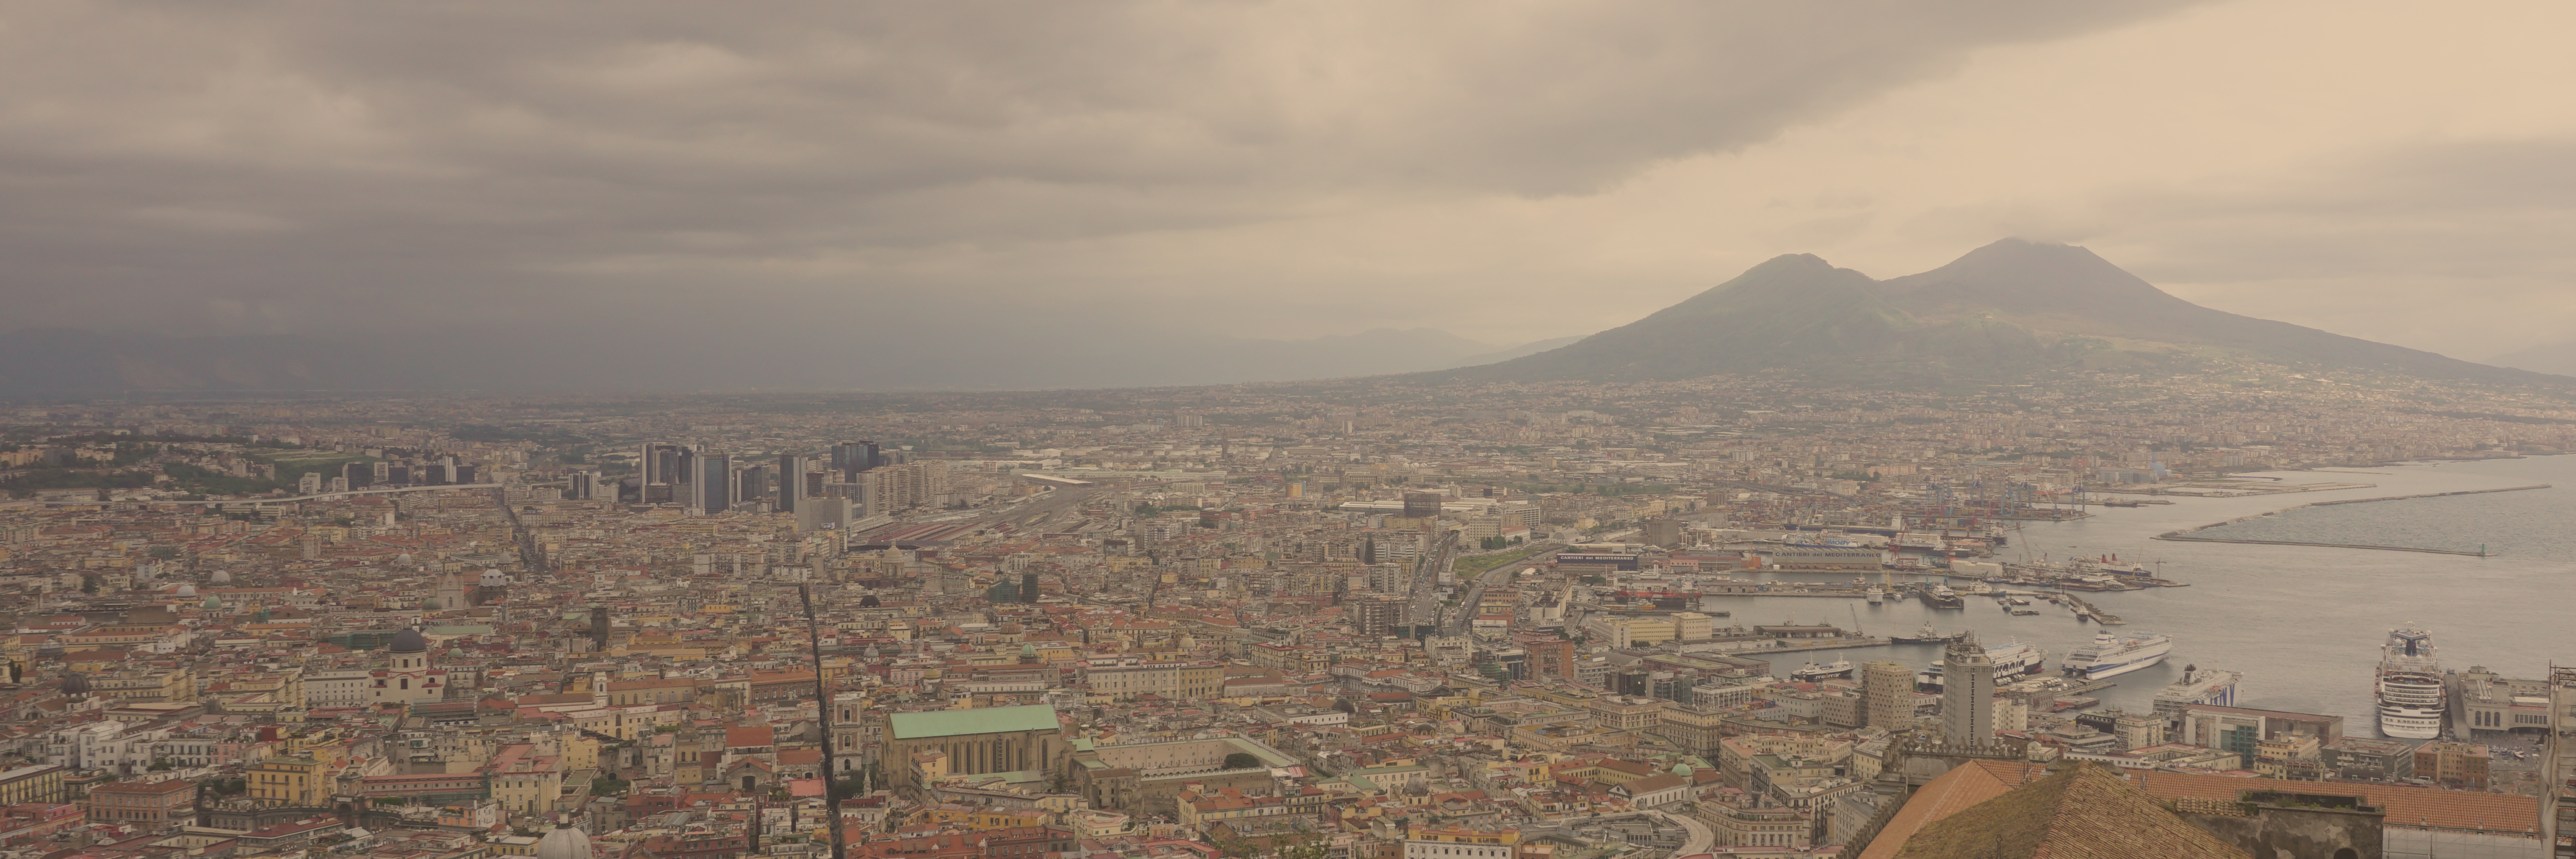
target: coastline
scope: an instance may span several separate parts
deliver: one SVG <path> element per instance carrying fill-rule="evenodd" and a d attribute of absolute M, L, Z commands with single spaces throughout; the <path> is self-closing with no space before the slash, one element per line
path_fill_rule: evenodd
<path fill-rule="evenodd" d="M 2314 502 L 2158 534 L 2150 539 L 2169 541 L 2302 546 L 2412 552 L 2479 557 L 2492 557 L 2488 552 L 2438 549 L 2416 547 L 2281 540 L 2199 537 L 2190 535 L 2209 529 L 2274 515 L 2279 513 L 2312 507 L 2535 490 L 2552 488 L 2551 483 L 2506 487 Z"/>

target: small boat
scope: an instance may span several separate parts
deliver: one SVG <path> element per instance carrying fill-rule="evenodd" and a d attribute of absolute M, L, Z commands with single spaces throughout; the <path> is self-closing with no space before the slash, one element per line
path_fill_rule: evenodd
<path fill-rule="evenodd" d="M 2038 611 L 2029 609 L 2012 609 L 2009 613 L 2013 616 L 2034 616 L 2040 614 Z"/>
<path fill-rule="evenodd" d="M 1854 669 L 1853 665 L 1846 659 L 1823 665 L 1810 662 L 1791 673 L 1791 679 L 1800 682 L 1812 682 L 1829 679 L 1850 677 Z"/>

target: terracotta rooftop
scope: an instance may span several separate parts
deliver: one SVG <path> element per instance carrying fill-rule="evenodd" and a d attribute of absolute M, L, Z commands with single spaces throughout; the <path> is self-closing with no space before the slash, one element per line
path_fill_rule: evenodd
<path fill-rule="evenodd" d="M 2234 801 L 2241 791 L 2255 790 L 2364 796 L 2385 811 L 2385 825 L 2392 827 L 2460 829 L 2510 833 L 2529 833 L 2537 830 L 2538 800 L 2532 797 L 2413 786 L 2358 783 L 2294 781 L 2154 771 L 2127 771 L 2127 779 L 2158 799 L 2202 798 Z M 1999 761 L 1978 761 L 1971 763 L 2005 784 L 2018 785 L 2048 775 L 2043 766 Z"/>
<path fill-rule="evenodd" d="M 1998 856 L 2041 856 L 2074 859 L 2116 859 L 2123 857 L 2166 859 L 2247 859 L 2247 852 L 2184 820 L 2119 775 L 2099 766 L 2079 766 L 2065 769 L 1927 823 L 1909 834 L 1892 855 L 1900 859 L 1981 859 Z M 1869 855 L 1894 834 L 1892 826 L 1873 842 Z"/>

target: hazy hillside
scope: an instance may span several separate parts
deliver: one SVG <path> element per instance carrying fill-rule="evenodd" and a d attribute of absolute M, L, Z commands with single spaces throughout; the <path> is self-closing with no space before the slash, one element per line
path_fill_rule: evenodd
<path fill-rule="evenodd" d="M 2510 352 L 2487 359 L 2484 363 L 2545 373 L 2576 376 L 2576 339 L 2544 344 Z"/>
<path fill-rule="evenodd" d="M 2035 372 L 2105 366 L 2161 367 L 2208 355 L 2237 354 L 2297 365 L 2379 370 L 2428 378 L 2559 384 L 2576 381 L 2467 362 L 2435 354 L 2209 309 L 2172 296 L 2080 247 L 2008 239 L 1983 247 L 1933 271 L 1878 282 L 1810 255 L 1786 255 L 1761 263 L 1730 281 L 1638 320 L 1553 351 L 1463 370 L 1418 374 L 1422 380 L 1671 379 L 1787 368 L 1824 381 L 1894 384 L 2010 379 Z"/>

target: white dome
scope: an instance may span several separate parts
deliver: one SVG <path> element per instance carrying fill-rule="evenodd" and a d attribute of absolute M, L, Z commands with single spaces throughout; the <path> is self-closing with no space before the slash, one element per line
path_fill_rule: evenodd
<path fill-rule="evenodd" d="M 593 859 L 593 851 L 587 835 L 580 829 L 567 827 L 552 830 L 546 833 L 535 848 L 535 859 Z"/>
<path fill-rule="evenodd" d="M 191 597 L 196 596 L 197 592 L 193 585 L 183 583 L 175 590 L 175 596 L 184 597 Z"/>
<path fill-rule="evenodd" d="M 222 570 L 217 570 L 211 574 L 210 581 L 215 584 L 228 584 L 231 579 L 229 572 Z"/>

